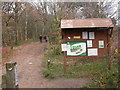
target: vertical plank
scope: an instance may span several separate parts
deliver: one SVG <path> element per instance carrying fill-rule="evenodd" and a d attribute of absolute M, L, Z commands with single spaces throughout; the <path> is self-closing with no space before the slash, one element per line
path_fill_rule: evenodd
<path fill-rule="evenodd" d="M 64 74 L 66 74 L 66 62 L 67 64 L 66 59 L 66 55 L 64 50 Z"/>
<path fill-rule="evenodd" d="M 66 59 L 66 55 L 65 51 L 63 52 L 64 56 L 64 74 L 66 74 L 66 62 L 67 64 Z M 65 30 L 61 33 L 63 33 L 63 43 L 66 43 L 66 35 Z"/>

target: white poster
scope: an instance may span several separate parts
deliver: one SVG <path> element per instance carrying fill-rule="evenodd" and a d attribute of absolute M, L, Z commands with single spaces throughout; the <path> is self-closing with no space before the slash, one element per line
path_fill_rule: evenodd
<path fill-rule="evenodd" d="M 87 40 L 87 47 L 92 47 L 92 40 Z"/>
<path fill-rule="evenodd" d="M 91 48 L 93 49 L 88 49 L 88 56 L 98 56 L 98 49 L 96 48 Z"/>
<path fill-rule="evenodd" d="M 89 32 L 89 39 L 95 39 L 95 37 L 94 32 Z"/>
<path fill-rule="evenodd" d="M 82 32 L 82 39 L 88 39 L 88 32 Z"/>
<path fill-rule="evenodd" d="M 62 50 L 63 51 L 67 51 L 67 45 L 65 44 L 61 44 Z"/>
<path fill-rule="evenodd" d="M 104 41 L 102 40 L 100 41 L 99 42 L 99 48 L 104 48 Z"/>

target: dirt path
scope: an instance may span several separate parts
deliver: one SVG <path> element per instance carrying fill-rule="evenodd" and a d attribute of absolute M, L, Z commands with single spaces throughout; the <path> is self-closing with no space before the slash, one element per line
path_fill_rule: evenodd
<path fill-rule="evenodd" d="M 13 57 L 10 58 L 11 61 L 15 61 L 17 62 L 19 79 L 19 87 L 22 88 L 78 88 L 83 87 L 86 83 L 90 82 L 90 80 L 86 78 L 74 79 L 47 79 L 43 77 L 41 72 L 43 68 L 42 66 L 42 62 L 44 53 L 43 48 L 44 50 L 45 43 L 41 44 L 38 42 L 34 42 L 29 44 L 18 46 L 20 47 L 15 48 L 16 51 L 15 52 L 13 56 Z"/>

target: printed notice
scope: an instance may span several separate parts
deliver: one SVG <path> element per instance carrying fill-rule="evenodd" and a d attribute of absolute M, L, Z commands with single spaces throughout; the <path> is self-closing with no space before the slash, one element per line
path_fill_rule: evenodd
<path fill-rule="evenodd" d="M 67 45 L 65 44 L 61 44 L 62 50 L 63 51 L 67 51 Z"/>
<path fill-rule="evenodd" d="M 88 39 L 88 32 L 82 32 L 82 39 Z"/>
<path fill-rule="evenodd" d="M 89 32 L 89 39 L 95 39 L 95 37 L 94 32 Z"/>
<path fill-rule="evenodd" d="M 92 47 L 92 40 L 87 40 L 87 47 Z"/>
<path fill-rule="evenodd" d="M 104 41 L 100 40 L 102 41 L 99 41 L 99 48 L 104 48 Z"/>
<path fill-rule="evenodd" d="M 68 42 L 67 43 L 67 56 L 86 56 L 87 54 L 86 45 L 86 41 L 70 41 Z"/>
<path fill-rule="evenodd" d="M 94 49 L 88 49 L 88 56 L 98 56 L 98 49 L 96 48 L 92 48 Z"/>

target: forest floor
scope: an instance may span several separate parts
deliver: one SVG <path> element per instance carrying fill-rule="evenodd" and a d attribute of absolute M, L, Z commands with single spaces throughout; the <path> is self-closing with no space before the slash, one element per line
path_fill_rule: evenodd
<path fill-rule="evenodd" d="M 73 78 L 66 79 L 64 78 L 48 79 L 43 76 L 42 71 L 43 69 L 44 71 L 44 67 L 41 65 L 44 63 L 42 63 L 44 59 L 43 60 L 44 56 L 44 48 L 47 44 L 46 43 L 42 43 L 42 44 L 39 42 L 32 42 L 28 44 L 24 44 L 16 47 L 15 46 L 13 50 L 14 50 L 13 54 L 9 59 L 9 61 L 13 61 L 17 62 L 18 77 L 19 83 L 19 87 L 22 88 L 79 88 L 84 87 L 87 83 L 91 82 L 91 80 L 87 78 L 81 78 L 77 79 Z M 5 74 L 5 65 L 3 68 L 3 74 Z"/>

